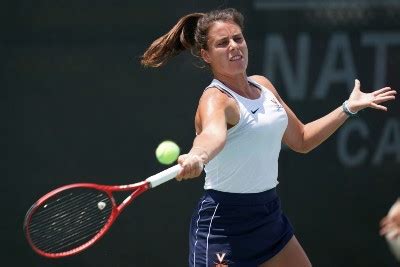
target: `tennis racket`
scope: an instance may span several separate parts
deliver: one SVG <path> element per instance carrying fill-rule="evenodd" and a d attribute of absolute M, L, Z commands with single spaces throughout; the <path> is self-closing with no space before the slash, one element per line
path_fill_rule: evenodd
<path fill-rule="evenodd" d="M 90 247 L 106 233 L 125 207 L 131 203 L 134 199 L 144 192 L 174 178 L 182 168 L 178 164 L 137 183 L 126 185 L 102 185 L 90 183 L 79 183 L 63 186 L 52 191 L 46 194 L 33 204 L 26 214 L 23 226 L 25 235 L 32 249 L 40 255 L 50 258 L 59 258 L 74 255 Z M 129 191 L 133 193 L 126 197 L 118 206 L 113 196 L 113 192 Z"/>

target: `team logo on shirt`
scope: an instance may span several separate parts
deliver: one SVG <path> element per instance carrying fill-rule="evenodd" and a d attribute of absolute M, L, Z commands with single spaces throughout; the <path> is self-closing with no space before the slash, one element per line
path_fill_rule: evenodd
<path fill-rule="evenodd" d="M 228 261 L 225 259 L 226 253 L 220 252 L 222 253 L 216 253 L 217 259 L 218 262 L 215 262 L 215 267 L 229 267 L 228 265 Z"/>
<path fill-rule="evenodd" d="M 274 103 L 277 108 L 277 110 L 279 110 L 284 107 L 274 98 L 273 98 L 269 100 L 272 100 L 270 101 Z"/>

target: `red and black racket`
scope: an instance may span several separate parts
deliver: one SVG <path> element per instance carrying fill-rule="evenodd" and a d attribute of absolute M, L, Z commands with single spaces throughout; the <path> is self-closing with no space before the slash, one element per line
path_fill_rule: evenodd
<path fill-rule="evenodd" d="M 55 258 L 65 257 L 76 254 L 86 249 L 92 245 L 106 233 L 123 209 L 142 193 L 174 178 L 182 168 L 178 164 L 135 184 L 113 186 L 88 183 L 79 183 L 67 185 L 56 189 L 48 193 L 35 202 L 26 214 L 24 222 L 24 231 L 27 239 L 33 250 L 44 257 Z M 112 193 L 119 191 L 133 191 L 122 203 L 117 205 Z"/>

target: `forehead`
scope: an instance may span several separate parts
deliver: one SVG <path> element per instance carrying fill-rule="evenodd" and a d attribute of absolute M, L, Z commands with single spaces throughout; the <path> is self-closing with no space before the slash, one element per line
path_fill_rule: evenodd
<path fill-rule="evenodd" d="M 241 29 L 236 23 L 229 21 L 216 21 L 210 28 L 208 34 L 209 39 L 217 39 L 222 38 L 233 35 L 240 34 L 242 33 Z"/>

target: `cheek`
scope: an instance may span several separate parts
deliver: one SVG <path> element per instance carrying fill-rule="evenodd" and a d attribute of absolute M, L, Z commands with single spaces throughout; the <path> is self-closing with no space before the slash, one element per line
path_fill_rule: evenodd
<path fill-rule="evenodd" d="M 242 47 L 242 52 L 243 50 L 246 54 L 247 56 L 248 52 L 248 48 L 246 43 L 244 43 Z"/>
<path fill-rule="evenodd" d="M 223 49 L 219 49 L 215 51 L 215 54 L 219 59 L 226 56 L 227 55 L 227 51 Z"/>
<path fill-rule="evenodd" d="M 227 56 L 226 51 L 220 50 L 215 50 L 213 54 L 212 55 L 212 61 L 217 64 L 219 65 L 224 64 L 224 63 L 227 59 Z"/>

